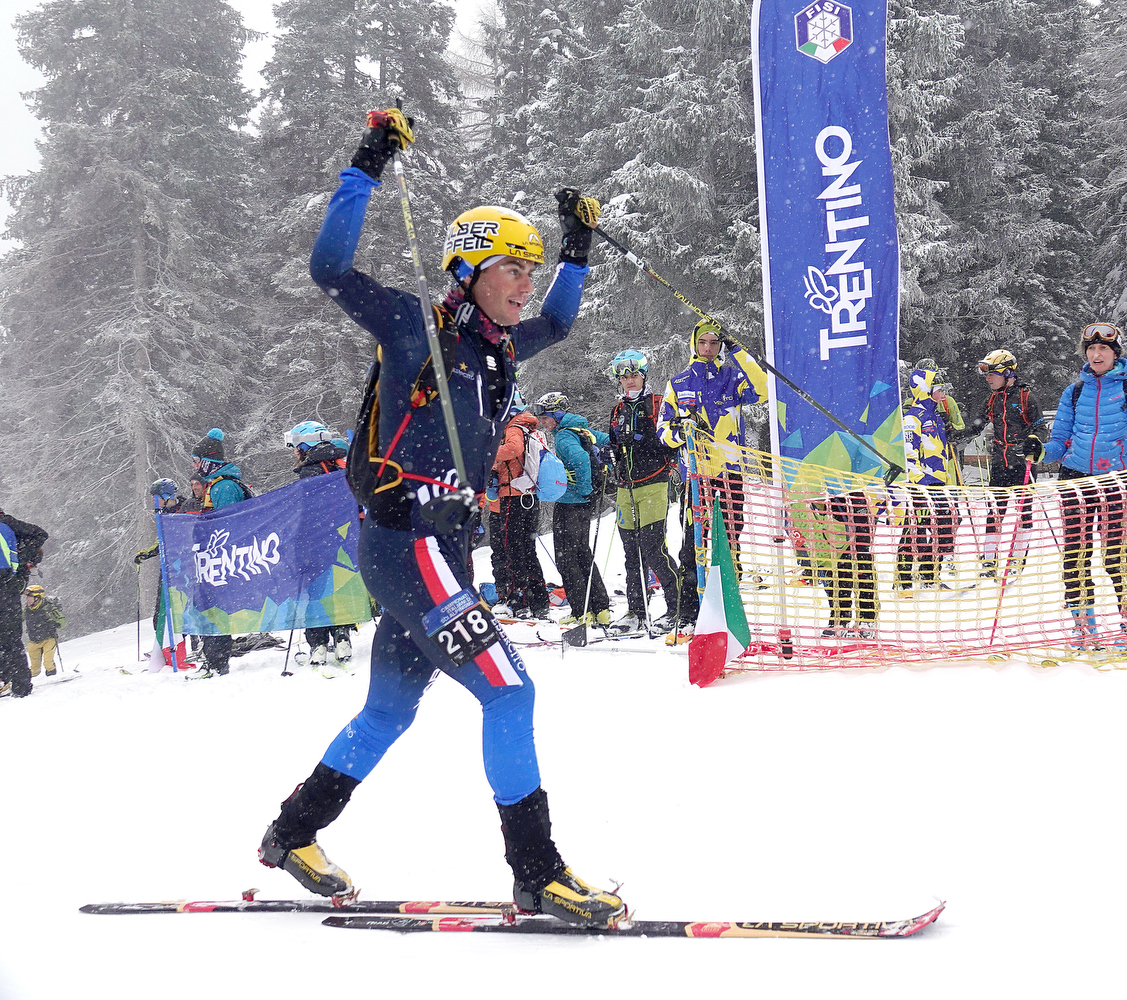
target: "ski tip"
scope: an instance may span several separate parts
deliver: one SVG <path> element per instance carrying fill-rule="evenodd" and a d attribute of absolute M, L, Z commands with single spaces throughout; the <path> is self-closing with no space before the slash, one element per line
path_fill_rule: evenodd
<path fill-rule="evenodd" d="M 916 933 L 926 927 L 935 922 L 945 909 L 947 900 L 939 900 L 934 907 L 914 919 L 907 921 L 905 925 L 896 932 L 896 936 L 906 937 Z"/>

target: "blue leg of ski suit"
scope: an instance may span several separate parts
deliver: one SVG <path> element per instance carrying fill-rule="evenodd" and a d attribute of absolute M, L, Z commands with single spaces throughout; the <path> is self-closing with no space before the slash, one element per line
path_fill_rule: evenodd
<path fill-rule="evenodd" d="M 372 650 L 370 687 L 364 708 L 337 736 L 321 760 L 327 766 L 363 781 L 395 741 L 412 724 L 423 693 L 441 670 L 470 691 L 481 703 L 483 715 L 483 756 L 486 774 L 498 803 L 512 806 L 541 786 L 533 736 L 534 688 L 521 659 L 498 625 L 498 642 L 461 666 L 455 666 L 435 641 L 428 637 L 422 616 L 462 589 L 473 589 L 466 566 L 469 538 L 463 533 L 447 537 L 416 537 L 413 533 L 381 527 L 368 518 L 363 524 L 359 542 L 360 569 L 367 588 L 386 611 L 378 624 Z"/>

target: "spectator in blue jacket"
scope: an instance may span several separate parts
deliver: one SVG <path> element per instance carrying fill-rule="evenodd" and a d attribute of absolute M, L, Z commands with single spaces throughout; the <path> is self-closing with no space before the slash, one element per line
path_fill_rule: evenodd
<path fill-rule="evenodd" d="M 541 396 L 531 411 L 539 418 L 541 429 L 554 434 L 555 450 L 567 473 L 568 489 L 555 503 L 553 511 L 553 532 L 556 563 L 571 610 L 560 624 L 573 624 L 584 621 L 606 627 L 610 625 L 610 599 L 594 559 L 590 541 L 591 518 L 600 500 L 605 472 L 600 472 L 596 481 L 592 454 L 610 444 L 609 434 L 589 429 L 586 418 L 569 411 L 569 399 L 560 392 L 549 392 Z M 590 579 L 590 595 L 588 599 L 588 579 Z"/>
<path fill-rule="evenodd" d="M 1123 473 L 1127 468 L 1127 403 L 1124 396 L 1127 364 L 1122 358 L 1122 334 L 1113 324 L 1098 322 L 1084 327 L 1079 348 L 1086 360 L 1076 381 L 1061 394 L 1049 442 L 1043 447 L 1034 434 L 1027 437 L 1026 453 L 1036 461 L 1061 462 L 1060 481 L 1077 483 L 1075 487 L 1061 490 L 1060 497 L 1064 523 L 1063 566 L 1065 601 L 1073 618 L 1075 646 L 1096 646 L 1095 591 L 1091 573 L 1094 531 L 1098 522 L 1102 539 L 1104 568 L 1113 582 L 1121 618 L 1120 629 L 1124 629 L 1123 615 L 1127 614 L 1127 593 L 1124 576 L 1124 503 L 1127 498 Z"/>

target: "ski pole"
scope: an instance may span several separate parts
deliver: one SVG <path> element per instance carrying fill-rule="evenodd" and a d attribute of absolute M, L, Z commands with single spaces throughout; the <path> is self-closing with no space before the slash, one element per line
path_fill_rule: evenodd
<path fill-rule="evenodd" d="M 137 661 L 139 662 L 141 658 L 141 642 L 140 638 L 141 628 L 141 567 L 140 562 L 136 563 L 137 577 Z"/>
<path fill-rule="evenodd" d="M 890 483 L 905 472 L 903 467 L 881 453 L 874 445 L 867 441 L 759 354 L 740 342 L 718 321 L 698 307 L 668 281 L 656 272 L 649 264 L 607 233 L 601 227 L 595 226 L 594 231 L 613 247 L 625 256 L 627 260 L 669 290 L 675 298 L 705 321 L 712 323 L 737 347 L 752 355 L 760 366 L 775 377 L 880 460 L 888 469 L 885 475 L 885 483 Z"/>
<path fill-rule="evenodd" d="M 440 534 L 451 534 L 465 525 L 471 515 L 474 496 L 473 490 L 469 486 L 442 352 L 410 205 L 406 179 L 400 153 L 396 151 L 391 158 L 399 191 L 408 244 L 416 277 L 422 314 L 448 439 L 459 484 L 457 489 L 435 497 L 423 506 L 422 512 Z"/>

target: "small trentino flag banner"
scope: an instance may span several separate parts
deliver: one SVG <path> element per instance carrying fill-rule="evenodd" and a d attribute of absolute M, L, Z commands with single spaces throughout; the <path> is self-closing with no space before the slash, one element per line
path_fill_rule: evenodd
<path fill-rule="evenodd" d="M 750 643 L 750 632 L 740 595 L 738 581 L 718 496 L 714 501 L 712 517 L 712 558 L 694 635 L 689 645 L 689 681 L 700 687 L 708 686 L 720 676 L 725 665 L 745 651 Z"/>

